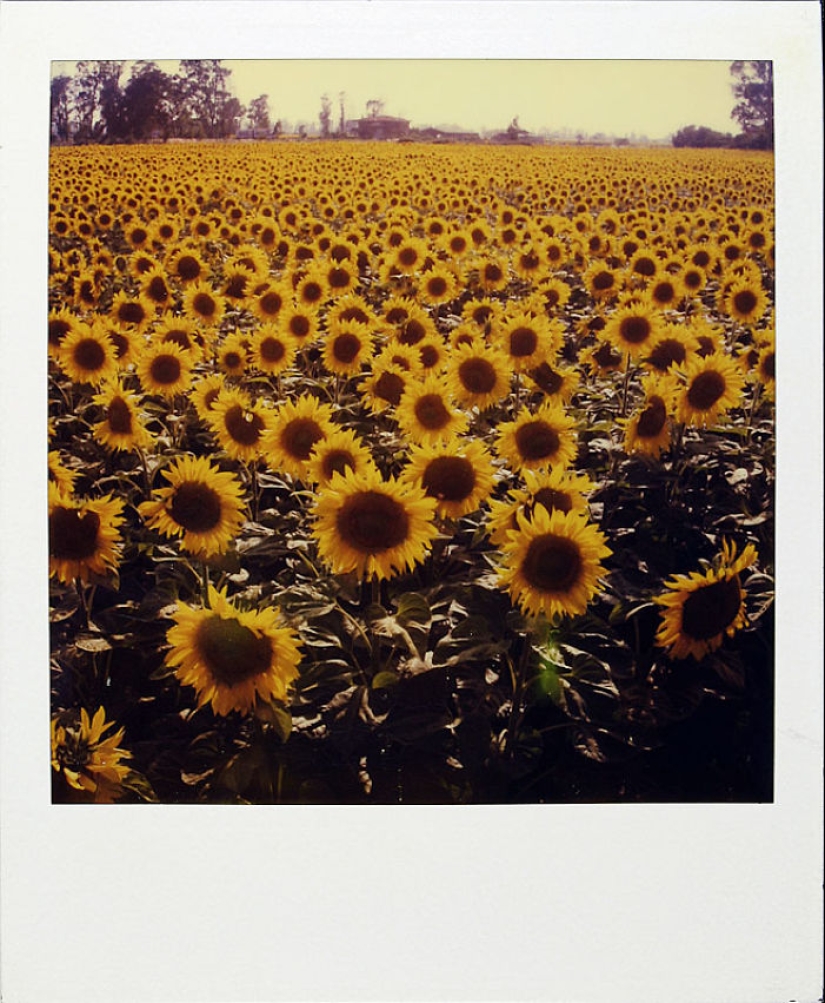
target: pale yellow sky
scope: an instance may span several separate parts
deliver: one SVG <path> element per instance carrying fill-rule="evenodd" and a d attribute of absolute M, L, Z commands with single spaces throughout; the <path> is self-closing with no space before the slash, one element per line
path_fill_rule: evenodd
<path fill-rule="evenodd" d="M 694 124 L 734 133 L 739 130 L 729 115 L 733 106 L 729 62 L 698 60 L 608 60 L 356 59 L 278 60 L 224 60 L 232 72 L 232 89 L 244 105 L 260 93 L 268 93 L 271 117 L 291 122 L 317 123 L 323 93 L 333 102 L 333 123 L 338 123 L 338 93 L 344 92 L 347 119 L 362 116 L 370 99 L 384 100 L 384 113 L 409 118 L 414 126 L 454 124 L 471 130 L 504 129 L 517 114 L 521 126 L 530 131 L 569 129 L 626 136 L 632 133 L 662 139 L 685 125 Z M 167 73 L 177 70 L 176 62 L 158 62 Z"/>

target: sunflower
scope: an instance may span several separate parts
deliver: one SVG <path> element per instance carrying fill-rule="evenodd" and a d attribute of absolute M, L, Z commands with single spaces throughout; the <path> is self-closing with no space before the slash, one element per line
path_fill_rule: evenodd
<path fill-rule="evenodd" d="M 623 283 L 622 274 L 615 269 L 609 267 L 601 261 L 597 261 L 584 273 L 583 280 L 585 287 L 594 300 L 602 302 L 613 300 L 621 292 Z"/>
<path fill-rule="evenodd" d="M 280 313 L 277 322 L 280 331 L 286 336 L 294 340 L 297 346 L 313 343 L 318 335 L 319 324 L 317 308 L 299 304 L 287 303 Z"/>
<path fill-rule="evenodd" d="M 106 328 L 101 322 L 96 322 L 91 326 L 77 322 L 72 330 L 67 333 L 60 344 L 57 357 L 61 369 L 73 382 L 89 384 L 96 386 L 115 377 L 117 372 L 117 364 L 115 347 L 108 335 Z"/>
<path fill-rule="evenodd" d="M 80 708 L 79 719 L 69 720 L 69 714 L 59 715 L 51 720 L 51 762 L 53 770 L 62 776 L 71 788 L 88 796 L 93 803 L 112 803 L 124 793 L 122 784 L 132 769 L 121 761 L 131 758 L 131 753 L 119 746 L 125 734 L 123 727 L 103 739 L 104 733 L 114 726 L 114 722 L 106 720 L 105 709 L 100 706 L 91 719 L 85 708 Z"/>
<path fill-rule="evenodd" d="M 696 354 L 701 357 L 706 357 L 711 354 L 724 352 L 725 344 L 724 328 L 714 325 L 700 317 L 692 317 L 684 330 L 697 341 Z"/>
<path fill-rule="evenodd" d="M 387 323 L 396 327 L 401 327 L 418 307 L 414 300 L 408 297 L 392 295 L 384 302 L 382 309 L 382 314 L 383 318 Z"/>
<path fill-rule="evenodd" d="M 176 344 L 195 362 L 202 359 L 206 342 L 194 321 L 176 317 L 172 319 L 167 319 L 157 326 L 152 333 L 152 340 L 158 344 Z"/>
<path fill-rule="evenodd" d="M 660 328 L 654 337 L 648 355 L 642 359 L 644 365 L 659 373 L 665 373 L 674 366 L 683 365 L 691 355 L 698 351 L 699 344 L 690 327 L 682 324 L 667 324 Z"/>
<path fill-rule="evenodd" d="M 187 287 L 183 300 L 184 315 L 207 328 L 217 328 L 222 320 L 225 309 L 223 300 L 216 294 L 208 283 L 201 281 L 196 281 Z"/>
<path fill-rule="evenodd" d="M 226 336 L 216 352 L 216 359 L 218 367 L 223 373 L 229 376 L 242 376 L 245 370 L 248 360 L 247 346 L 249 345 L 249 339 L 247 334 L 237 331 Z"/>
<path fill-rule="evenodd" d="M 620 420 L 625 428 L 624 448 L 627 453 L 641 453 L 656 457 L 670 445 L 670 427 L 669 416 L 673 394 L 672 384 L 657 374 L 651 374 L 643 379 L 642 386 L 645 392 L 645 399 L 642 406 L 628 419 Z"/>
<path fill-rule="evenodd" d="M 517 471 L 523 468 L 534 469 L 550 466 L 555 469 L 568 467 L 575 457 L 577 448 L 577 438 L 574 419 L 566 413 L 562 405 L 555 402 L 545 402 L 533 413 L 524 408 L 514 421 L 499 424 L 497 431 L 496 452 L 509 463 L 512 470 Z"/>
<path fill-rule="evenodd" d="M 554 362 L 544 361 L 537 368 L 527 371 L 529 381 L 548 398 L 557 400 L 568 404 L 579 386 L 580 376 L 578 370 L 572 367 L 559 365 Z"/>
<path fill-rule="evenodd" d="M 203 281 L 207 278 L 208 269 L 197 247 L 191 246 L 181 246 L 172 253 L 167 262 L 167 270 L 169 275 L 185 285 Z"/>
<path fill-rule="evenodd" d="M 465 407 L 477 407 L 482 411 L 499 402 L 509 393 L 511 384 L 512 364 L 508 356 L 502 351 L 494 347 L 486 348 L 483 344 L 479 346 L 469 345 L 459 345 L 451 354 L 448 369 L 448 378 L 449 388 L 456 400 Z"/>
<path fill-rule="evenodd" d="M 290 367 L 294 362 L 297 346 L 294 340 L 283 332 L 277 324 L 264 324 L 254 335 L 250 348 L 252 362 L 260 371 L 273 375 L 277 375 Z"/>
<path fill-rule="evenodd" d="M 505 289 L 509 280 L 507 259 L 494 257 L 485 257 L 475 267 L 478 286 L 487 294 Z"/>
<path fill-rule="evenodd" d="M 297 678 L 300 660 L 299 639 L 290 628 L 281 625 L 278 612 L 273 608 L 243 612 L 229 601 L 225 590 L 217 590 L 210 585 L 208 591 L 208 606 L 200 608 L 181 604 L 173 615 L 176 624 L 167 631 L 167 640 L 172 647 L 165 657 L 166 664 L 175 668 L 178 681 L 195 689 L 199 707 L 209 704 L 216 715 L 226 716 L 234 710 L 246 715 L 255 710 L 257 702 L 286 701 L 290 684 Z"/>
<path fill-rule="evenodd" d="M 409 382 L 396 411 L 396 419 L 402 431 L 410 441 L 418 444 L 431 445 L 449 440 L 465 430 L 468 422 L 466 415 L 456 409 L 444 380 L 432 374 L 419 381 Z"/>
<path fill-rule="evenodd" d="M 124 232 L 124 236 L 127 243 L 132 250 L 140 250 L 149 246 L 151 238 L 151 231 L 149 225 L 141 221 L 137 221 L 125 227 Z"/>
<path fill-rule="evenodd" d="M 375 469 L 375 464 L 370 450 L 354 432 L 348 429 L 340 429 L 330 433 L 326 438 L 317 442 L 311 450 L 306 466 L 308 481 L 323 486 L 328 485 L 335 473 L 344 474 L 349 470 L 358 475 L 368 469 Z"/>
<path fill-rule="evenodd" d="M 525 469 L 523 473 L 526 489 L 516 488 L 509 490 L 506 500 L 491 500 L 487 528 L 492 545 L 501 548 L 506 544 L 510 532 L 519 529 L 518 513 L 531 520 L 535 506 L 543 506 L 549 514 L 556 510 L 566 512 L 574 510 L 586 515 L 588 505 L 585 495 L 594 489 L 594 485 L 587 476 L 563 469 L 555 469 L 551 471 L 533 471 Z"/>
<path fill-rule="evenodd" d="M 399 405 L 411 378 L 410 373 L 400 365 L 390 363 L 374 364 L 371 374 L 364 377 L 359 384 L 359 393 L 361 397 L 365 398 L 367 405 L 374 414 L 379 414 Z"/>
<path fill-rule="evenodd" d="M 450 302 L 458 295 L 459 286 L 455 274 L 446 267 L 436 266 L 421 276 L 418 286 L 418 296 L 421 301 L 431 306 L 439 306 Z"/>
<path fill-rule="evenodd" d="M 543 304 L 545 313 L 551 315 L 563 309 L 571 295 L 571 286 L 560 278 L 544 278 L 535 288 L 534 295 L 540 299 Z"/>
<path fill-rule="evenodd" d="M 764 391 L 769 398 L 773 398 L 775 391 L 775 344 L 772 337 L 769 341 L 760 348 L 756 368 L 756 377 L 762 385 Z"/>
<path fill-rule="evenodd" d="M 637 359 L 642 355 L 647 353 L 655 342 L 662 323 L 658 310 L 643 302 L 636 305 L 626 305 L 610 316 L 604 329 L 603 336 L 620 352 L 629 354 L 632 358 Z"/>
<path fill-rule="evenodd" d="M 768 299 L 760 283 L 744 281 L 734 283 L 720 295 L 718 306 L 721 311 L 743 324 L 754 325 L 764 316 L 768 306 Z"/>
<path fill-rule="evenodd" d="M 368 302 L 360 295 L 349 293 L 335 300 L 328 310 L 326 316 L 328 331 L 335 331 L 337 326 L 342 323 L 356 323 L 368 328 L 371 332 L 375 329 L 377 318 Z"/>
<path fill-rule="evenodd" d="M 264 441 L 264 455 L 271 470 L 285 472 L 297 479 L 304 479 L 307 474 L 307 463 L 313 448 L 319 442 L 327 438 L 336 428 L 332 420 L 332 408 L 309 394 L 303 394 L 295 400 L 286 401 L 273 413 L 270 427 Z"/>
<path fill-rule="evenodd" d="M 489 335 L 495 332 L 504 313 L 504 306 L 500 301 L 489 297 L 483 297 L 467 301 L 462 308 L 462 319 L 476 326 L 482 334 Z"/>
<path fill-rule="evenodd" d="M 362 324 L 352 321 L 338 321 L 334 332 L 330 331 L 324 340 L 322 354 L 323 364 L 329 372 L 342 376 L 351 376 L 359 373 L 365 361 L 369 359 L 372 353 L 372 336 L 368 328 Z"/>
<path fill-rule="evenodd" d="M 712 423 L 723 413 L 739 404 L 744 386 L 744 378 L 733 359 L 722 353 L 716 353 L 703 357 L 697 356 L 675 371 L 682 385 L 676 396 L 676 417 L 680 421 L 693 426 L 705 427 Z"/>
<path fill-rule="evenodd" d="M 660 625 L 656 635 L 656 644 L 668 650 L 669 657 L 681 659 L 691 656 L 697 661 L 718 649 L 726 636 L 730 637 L 748 624 L 745 606 L 745 593 L 740 580 L 741 572 L 756 563 L 757 555 L 754 544 L 747 544 L 740 555 L 736 557 L 736 545 L 725 540 L 722 545 L 722 551 L 708 570 L 703 573 L 695 571 L 687 575 L 677 575 L 665 583 L 668 591 L 654 598 L 655 603 L 663 607 Z"/>
<path fill-rule="evenodd" d="M 48 484 L 49 561 L 50 575 L 67 585 L 77 578 L 86 583 L 94 576 L 103 576 L 117 567 L 120 555 L 121 539 L 119 527 L 123 521 L 122 513 L 124 502 L 109 495 L 98 499 L 79 499 L 60 490 L 55 483 Z"/>
<path fill-rule="evenodd" d="M 255 294 L 252 299 L 247 305 L 255 317 L 263 323 L 275 322 L 282 310 L 292 301 L 292 292 L 284 282 L 274 282 L 267 284 L 266 288 Z"/>
<path fill-rule="evenodd" d="M 78 476 L 78 472 L 65 466 L 62 461 L 59 450 L 50 450 L 47 459 L 48 482 L 55 485 L 58 490 L 67 495 L 71 495 L 74 491 L 74 486 Z"/>
<path fill-rule="evenodd" d="M 231 458 L 245 462 L 252 462 L 262 454 L 264 439 L 271 426 L 272 411 L 256 403 L 251 403 L 246 393 L 241 389 L 225 387 L 221 389 L 213 401 L 206 418 L 207 423 L 222 447 Z"/>
<path fill-rule="evenodd" d="M 170 538 L 180 537 L 183 548 L 202 560 L 225 552 L 243 524 L 245 520 L 241 486 L 232 473 L 222 471 L 207 458 L 184 454 L 176 457 L 170 466 L 161 472 L 170 486 L 154 490 L 151 500 L 139 504 L 138 509 L 148 527 Z"/>
<path fill-rule="evenodd" d="M 188 394 L 200 419 L 205 422 L 209 422 L 214 404 L 222 390 L 226 389 L 226 384 L 223 375 L 219 373 L 202 377 L 189 389 Z"/>
<path fill-rule="evenodd" d="M 193 362 L 191 356 L 173 342 L 150 344 L 137 360 L 136 369 L 143 391 L 148 394 L 159 394 L 171 399 L 175 394 L 185 392 L 190 385 Z"/>
<path fill-rule="evenodd" d="M 294 296 L 296 304 L 304 309 L 317 310 L 330 298 L 330 291 L 323 273 L 317 269 L 309 269 L 295 281 L 294 290 Z"/>
<path fill-rule="evenodd" d="M 426 339 L 438 337 L 438 330 L 435 323 L 428 313 L 418 305 L 414 305 L 408 312 L 408 316 L 397 326 L 394 337 L 399 343 L 410 346 L 415 346 Z"/>
<path fill-rule="evenodd" d="M 74 305 L 85 311 L 92 311 L 96 309 L 101 295 L 101 288 L 94 274 L 88 270 L 83 270 L 75 278 L 72 298 Z"/>
<path fill-rule="evenodd" d="M 437 501 L 414 484 L 383 480 L 377 470 L 367 470 L 359 474 L 348 471 L 343 475 L 335 474 L 328 485 L 320 488 L 313 512 L 315 520 L 312 531 L 318 543 L 319 554 L 336 574 L 355 572 L 361 577 L 387 579 L 421 562 L 438 532 L 433 520 Z"/>
<path fill-rule="evenodd" d="M 334 299 L 353 293 L 359 282 L 357 266 L 347 260 L 327 262 L 324 266 L 319 266 L 328 295 Z"/>
<path fill-rule="evenodd" d="M 170 286 L 168 277 L 164 269 L 159 266 L 155 266 L 142 275 L 140 282 L 141 298 L 153 305 L 156 309 L 163 310 L 172 305 L 174 297 Z"/>
<path fill-rule="evenodd" d="M 387 268 L 392 273 L 397 273 L 401 275 L 412 275 L 422 270 L 428 253 L 426 242 L 414 237 L 406 237 L 400 244 L 386 255 L 385 262 Z"/>
<path fill-rule="evenodd" d="M 440 334 L 427 338 L 416 344 L 415 348 L 418 354 L 420 363 L 420 372 L 426 374 L 440 373 L 445 367 L 449 354 L 449 349 Z"/>
<path fill-rule="evenodd" d="M 410 481 L 421 486 L 426 494 L 437 500 L 437 512 L 441 517 L 457 519 L 477 510 L 490 495 L 494 481 L 494 470 L 492 456 L 478 440 L 456 440 L 449 443 L 426 447 L 414 446 L 411 451 L 409 462 L 402 472 L 399 481 L 405 483 Z"/>
<path fill-rule="evenodd" d="M 223 273 L 222 294 L 233 306 L 240 307 L 244 306 L 257 282 L 256 276 L 254 271 L 236 262 L 226 264 Z"/>
<path fill-rule="evenodd" d="M 523 280 L 531 283 L 538 281 L 547 268 L 547 262 L 541 245 L 529 243 L 515 251 L 512 262 L 513 268 L 517 276 Z"/>
<path fill-rule="evenodd" d="M 110 320 L 120 329 L 130 329 L 140 332 L 145 330 L 155 314 L 155 305 L 149 301 L 142 295 L 136 299 L 129 297 L 126 292 L 122 291 L 115 294 L 109 314 Z"/>
<path fill-rule="evenodd" d="M 631 274 L 635 277 L 642 280 L 647 281 L 651 280 L 658 275 L 659 269 L 659 265 L 658 260 L 655 254 L 645 249 L 639 249 L 631 258 L 629 262 L 628 268 Z"/>
<path fill-rule="evenodd" d="M 535 368 L 559 348 L 560 336 L 558 329 L 543 316 L 534 316 L 526 312 L 521 311 L 505 319 L 502 325 L 500 334 L 497 339 L 510 361 L 514 371 L 519 372 Z"/>
<path fill-rule="evenodd" d="M 138 408 L 138 397 L 124 388 L 120 380 L 115 380 L 92 398 L 93 402 L 104 409 L 104 419 L 93 426 L 93 434 L 95 439 L 114 451 L 150 448 L 156 439 L 142 423 Z"/>
<path fill-rule="evenodd" d="M 525 613 L 535 616 L 543 613 L 549 620 L 558 620 L 564 616 L 584 613 L 589 602 L 598 591 L 600 578 L 605 572 L 599 560 L 612 554 L 600 530 L 578 511 L 563 512 L 558 509 L 549 514 L 542 504 L 534 508 L 530 522 L 519 512 L 517 530 L 511 531 L 504 549 L 499 579 Z"/>
<path fill-rule="evenodd" d="M 83 323 L 78 317 L 67 308 L 63 308 L 50 310 L 48 318 L 48 351 L 50 356 L 57 358 L 63 342 L 66 336 L 80 327 Z"/>
<path fill-rule="evenodd" d="M 374 370 L 381 369 L 387 366 L 396 366 L 408 373 L 420 374 L 422 370 L 422 362 L 420 353 L 415 346 L 408 346 L 396 341 L 392 341 L 387 344 L 373 357 L 372 366 Z"/>

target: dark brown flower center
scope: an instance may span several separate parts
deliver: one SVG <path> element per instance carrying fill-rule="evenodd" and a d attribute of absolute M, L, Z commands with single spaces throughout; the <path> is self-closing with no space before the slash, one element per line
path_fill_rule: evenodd
<path fill-rule="evenodd" d="M 347 545 L 363 553 L 376 554 L 398 546 L 408 540 L 409 528 L 409 518 L 403 504 L 380 491 L 368 490 L 359 492 L 346 499 L 336 515 L 336 527 L 341 538 Z"/>
<path fill-rule="evenodd" d="M 526 461 L 536 461 L 550 458 L 555 455 L 560 446 L 560 438 L 557 430 L 543 420 L 539 419 L 520 425 L 515 434 L 515 441 L 520 456 Z"/>
<path fill-rule="evenodd" d="M 74 509 L 57 507 L 49 517 L 49 540 L 51 556 L 59 560 L 80 561 L 90 558 L 95 554 L 100 520 L 99 516 L 93 512 L 82 513 Z"/>
<path fill-rule="evenodd" d="M 654 438 L 659 435 L 667 419 L 667 412 L 665 404 L 661 397 L 653 395 L 649 400 L 647 405 L 640 415 L 637 425 L 636 434 L 641 438 Z"/>
<path fill-rule="evenodd" d="M 709 409 L 724 395 L 726 388 L 724 377 L 718 372 L 714 370 L 708 370 L 697 375 L 692 382 L 687 394 L 688 403 L 694 408 L 701 411 Z"/>
<path fill-rule="evenodd" d="M 429 462 L 424 472 L 422 483 L 427 494 L 440 500 L 451 502 L 462 502 L 471 495 L 476 485 L 476 477 L 473 465 L 466 457 L 435 457 Z"/>
<path fill-rule="evenodd" d="M 308 317 L 302 314 L 295 314 L 290 318 L 288 326 L 290 334 L 297 338 L 304 338 L 310 333 L 311 327 L 310 321 Z"/>
<path fill-rule="evenodd" d="M 458 371 L 459 378 L 466 391 L 477 394 L 486 394 L 493 390 L 496 384 L 497 377 L 495 367 L 486 359 L 476 357 L 464 360 L 459 366 Z"/>
<path fill-rule="evenodd" d="M 412 318 L 405 323 L 403 329 L 399 335 L 399 340 L 402 344 L 411 345 L 415 345 L 425 337 L 427 332 L 425 327 L 419 320 Z"/>
<path fill-rule="evenodd" d="M 415 403 L 414 408 L 415 416 L 420 425 L 429 430 L 438 430 L 447 426 L 451 420 L 451 415 L 440 393 L 423 394 Z"/>
<path fill-rule="evenodd" d="M 136 227 L 131 231 L 130 240 L 133 245 L 137 247 L 145 243 L 148 237 L 148 234 L 146 230 L 140 227 Z"/>
<path fill-rule="evenodd" d="M 194 297 L 192 304 L 194 311 L 199 315 L 205 318 L 211 318 L 217 311 L 217 303 L 213 297 L 207 293 L 201 292 Z"/>
<path fill-rule="evenodd" d="M 286 425 L 281 435 L 281 446 L 292 458 L 302 461 L 307 460 L 314 445 L 325 437 L 324 433 L 320 425 L 313 418 L 295 418 Z"/>
<path fill-rule="evenodd" d="M 600 367 L 606 368 L 615 367 L 621 364 L 621 355 L 609 344 L 605 342 L 593 353 L 593 358 Z"/>
<path fill-rule="evenodd" d="M 676 290 L 672 283 L 663 280 L 655 285 L 652 292 L 652 297 L 658 304 L 667 304 L 672 302 L 676 297 Z"/>
<path fill-rule="evenodd" d="M 398 255 L 398 261 L 404 268 L 411 268 L 415 265 L 419 258 L 419 255 L 416 249 L 411 247 L 403 247 Z"/>
<path fill-rule="evenodd" d="M 78 342 L 74 349 L 73 359 L 78 368 L 90 372 L 95 372 L 103 366 L 106 360 L 106 355 L 103 347 L 96 339 L 88 338 Z"/>
<path fill-rule="evenodd" d="M 532 328 L 521 326 L 510 332 L 509 339 L 509 349 L 510 355 L 516 358 L 529 357 L 535 352 L 538 346 L 538 335 Z"/>
<path fill-rule="evenodd" d="M 329 270 L 327 277 L 331 289 L 346 289 L 352 282 L 352 278 L 350 272 L 343 268 L 333 268 Z"/>
<path fill-rule="evenodd" d="M 503 277 L 503 271 L 499 265 L 492 263 L 487 263 L 483 269 L 483 277 L 486 282 L 491 283 L 497 283 L 501 281 Z"/>
<path fill-rule="evenodd" d="M 236 350 L 230 350 L 224 353 L 223 359 L 225 368 L 231 371 L 240 367 L 241 367 L 243 361 L 240 353 Z"/>
<path fill-rule="evenodd" d="M 437 346 L 433 344 L 425 344 L 419 348 L 419 355 L 424 369 L 430 369 L 435 366 L 441 359 L 441 354 Z"/>
<path fill-rule="evenodd" d="M 340 312 L 339 319 L 342 321 L 353 321 L 362 324 L 369 324 L 369 317 L 363 309 L 357 306 L 350 306 Z"/>
<path fill-rule="evenodd" d="M 373 393 L 377 397 L 388 402 L 393 405 L 397 405 L 400 401 L 405 385 L 404 379 L 395 373 L 384 371 L 375 382 L 373 386 Z"/>
<path fill-rule="evenodd" d="M 323 289 L 321 285 L 313 280 L 304 284 L 301 294 L 302 300 L 306 303 L 318 303 L 323 297 Z"/>
<path fill-rule="evenodd" d="M 154 276 L 151 280 L 147 288 L 147 294 L 152 301 L 159 304 L 165 303 L 169 297 L 169 291 L 165 281 L 161 276 Z"/>
<path fill-rule="evenodd" d="M 550 395 L 556 394 L 560 390 L 564 383 L 564 377 L 553 369 L 547 362 L 543 362 L 540 366 L 533 370 L 530 375 L 542 391 Z"/>
<path fill-rule="evenodd" d="M 682 633 L 696 640 L 707 640 L 724 632 L 735 620 L 739 612 L 741 603 L 741 591 L 738 575 L 730 579 L 715 582 L 690 593 L 683 604 L 682 617 Z"/>
<path fill-rule="evenodd" d="M 162 339 L 163 343 L 172 343 L 177 345 L 182 349 L 188 351 L 192 346 L 188 332 L 178 329 L 174 329 L 165 332 Z"/>
<path fill-rule="evenodd" d="M 407 309 L 403 307 L 392 307 L 385 315 L 388 323 L 395 325 L 401 325 L 407 320 L 409 313 Z"/>
<path fill-rule="evenodd" d="M 641 344 L 649 337 L 652 331 L 651 325 L 647 318 L 639 316 L 632 316 L 624 318 L 620 323 L 619 328 L 619 334 L 622 340 L 630 344 Z"/>
<path fill-rule="evenodd" d="M 321 466 L 326 479 L 330 479 L 336 473 L 344 475 L 347 469 L 355 469 L 355 459 L 350 451 L 342 448 L 328 451 L 324 456 Z"/>
<path fill-rule="evenodd" d="M 566 512 L 571 510 L 573 504 L 571 495 L 566 492 L 553 489 L 549 487 L 542 487 L 533 496 L 532 503 L 533 509 L 537 505 L 543 505 L 549 513 L 555 510 Z"/>
<path fill-rule="evenodd" d="M 771 352 L 766 354 L 761 363 L 760 368 L 761 375 L 766 379 L 771 381 L 775 380 L 775 352 Z"/>
<path fill-rule="evenodd" d="M 238 299 L 242 299 L 246 294 L 250 276 L 243 274 L 235 274 L 230 278 L 225 290 L 225 295 L 231 298 Z"/>
<path fill-rule="evenodd" d="M 262 312 L 268 316 L 275 316 L 280 310 L 283 304 L 283 297 L 277 292 L 271 291 L 264 294 L 259 300 L 259 306 Z"/>
<path fill-rule="evenodd" d="M 653 276 L 656 272 L 656 263 L 654 259 L 646 257 L 642 257 L 637 260 L 634 266 L 634 271 L 639 274 L 648 277 Z"/>
<path fill-rule="evenodd" d="M 597 291 L 606 291 L 612 288 L 615 283 L 615 279 L 612 273 L 608 271 L 602 271 L 597 273 L 596 273 L 592 281 L 593 288 Z"/>
<path fill-rule="evenodd" d="M 734 309 L 741 315 L 746 316 L 753 312 L 758 303 L 758 297 L 749 289 L 744 289 L 736 293 L 733 298 Z"/>
<path fill-rule="evenodd" d="M 213 615 L 203 620 L 197 629 L 196 638 L 196 649 L 214 681 L 222 686 L 233 686 L 266 672 L 271 664 L 273 653 L 272 639 L 265 635 L 259 637 L 251 630 L 234 619 Z"/>
<path fill-rule="evenodd" d="M 667 338 L 660 341 L 651 352 L 649 359 L 650 364 L 657 370 L 664 372 L 674 364 L 680 364 L 685 360 L 687 352 L 683 343 L 676 338 Z"/>
<path fill-rule="evenodd" d="M 426 283 L 426 288 L 429 295 L 436 298 L 444 296 L 448 288 L 446 280 L 441 276 L 435 276 Z"/>
<path fill-rule="evenodd" d="M 361 339 L 356 335 L 350 332 L 346 332 L 339 335 L 334 339 L 333 346 L 333 355 L 336 360 L 344 364 L 349 364 L 355 359 L 361 349 L 362 345 Z"/>
<path fill-rule="evenodd" d="M 53 346 L 58 346 L 71 328 L 70 323 L 63 319 L 56 318 L 49 320 L 48 326 L 48 343 Z"/>
<path fill-rule="evenodd" d="M 155 383 L 160 385 L 167 386 L 174 384 L 180 379 L 182 370 L 180 361 L 175 355 L 169 354 L 159 354 L 152 360 L 149 368 L 150 376 Z"/>
<path fill-rule="evenodd" d="M 708 251 L 704 250 L 700 250 L 695 252 L 691 259 L 691 263 L 703 269 L 710 263 L 710 255 Z"/>
<path fill-rule="evenodd" d="M 267 336 L 261 340 L 259 347 L 261 358 L 267 362 L 274 363 L 279 362 L 286 355 L 286 348 L 281 340 L 272 336 Z"/>
<path fill-rule="evenodd" d="M 179 276 L 186 281 L 191 281 L 197 278 L 201 273 L 201 264 L 194 256 L 188 255 L 183 255 L 177 259 L 176 269 Z"/>
<path fill-rule="evenodd" d="M 210 486 L 201 483 L 185 481 L 177 487 L 172 498 L 169 514 L 184 530 L 195 533 L 209 532 L 219 524 L 221 519 L 221 504 L 219 496 Z"/>
<path fill-rule="evenodd" d="M 234 442 L 244 446 L 252 446 L 258 442 L 264 427 L 264 423 L 260 416 L 253 412 L 244 409 L 241 405 L 235 404 L 227 410 L 224 417 L 224 427 Z"/>
<path fill-rule="evenodd" d="M 107 420 L 109 427 L 113 433 L 127 435 L 131 433 L 132 429 L 132 413 L 127 401 L 120 397 L 115 397 L 110 403 L 107 410 Z"/>
<path fill-rule="evenodd" d="M 527 271 L 532 271 L 537 269 L 540 264 L 540 260 L 536 253 L 532 251 L 529 251 L 521 256 L 520 263 L 522 268 Z"/>
<path fill-rule="evenodd" d="M 118 320 L 123 323 L 134 324 L 140 324 L 145 318 L 146 314 L 142 305 L 137 302 L 124 302 L 118 307 L 117 314 Z"/>
<path fill-rule="evenodd" d="M 582 569 L 582 560 L 580 550 L 574 542 L 565 537 L 549 533 L 535 537 L 530 543 L 522 563 L 521 571 L 524 578 L 531 587 L 541 592 L 566 592 L 578 582 Z"/>

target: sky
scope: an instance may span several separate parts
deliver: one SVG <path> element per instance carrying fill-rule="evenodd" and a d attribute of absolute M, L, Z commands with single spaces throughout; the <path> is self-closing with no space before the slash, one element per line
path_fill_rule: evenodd
<path fill-rule="evenodd" d="M 382 99 L 385 113 L 409 119 L 417 127 L 455 125 L 472 131 L 504 130 L 516 115 L 520 126 L 531 132 L 567 130 L 622 136 L 666 137 L 686 125 L 704 125 L 727 133 L 739 131 L 731 116 L 733 102 L 729 61 L 716 60 L 360 59 L 271 60 L 267 59 L 224 60 L 232 71 L 231 88 L 243 105 L 262 93 L 268 94 L 271 117 L 293 123 L 317 124 L 322 95 L 328 94 L 333 106 L 333 123 L 338 124 L 340 92 L 344 92 L 347 119 L 365 115 L 367 100 Z M 176 72 L 177 62 L 157 61 L 166 72 Z"/>

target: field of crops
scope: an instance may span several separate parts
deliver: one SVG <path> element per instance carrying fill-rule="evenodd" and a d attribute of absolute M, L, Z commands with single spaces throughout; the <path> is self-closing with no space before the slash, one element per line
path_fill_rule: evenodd
<path fill-rule="evenodd" d="M 774 474 L 773 156 L 759 152 L 272 142 L 52 149 L 49 196 L 49 519 L 53 800 L 243 803 L 476 803 L 613 801 L 763 801 L 772 799 Z"/>

